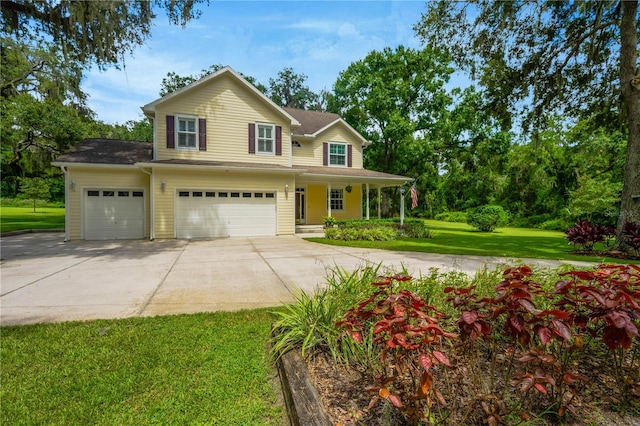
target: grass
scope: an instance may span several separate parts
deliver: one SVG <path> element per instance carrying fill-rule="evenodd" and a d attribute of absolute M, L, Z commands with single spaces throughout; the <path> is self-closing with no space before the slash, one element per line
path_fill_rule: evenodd
<path fill-rule="evenodd" d="M 41 424 L 56 425 L 79 424 L 111 425 L 118 424 L 157 424 L 280 425 L 286 423 L 286 410 L 279 400 L 280 391 L 267 347 L 273 316 L 265 309 L 248 311 L 50 324 L 2 327 L 1 359 L 0 424 L 22 425 Z"/>
<path fill-rule="evenodd" d="M 32 207 L 19 207 L 2 205 L 0 208 L 0 232 L 5 232 L 29 229 L 64 229 L 65 225 L 65 209 L 60 207 L 46 206 L 37 208 L 35 214 Z"/>
<path fill-rule="evenodd" d="M 584 261 L 614 263 L 621 263 L 620 259 L 575 255 L 568 252 L 574 249 L 564 238 L 564 234 L 558 231 L 524 228 L 499 228 L 492 233 L 480 232 L 466 224 L 429 220 L 425 220 L 427 227 L 434 237 L 430 239 L 413 239 L 407 238 L 391 241 L 352 241 L 348 242 L 318 238 L 311 238 L 307 240 L 333 245 L 392 250 L 464 255 L 493 256 L 512 258 L 529 258 Z"/>

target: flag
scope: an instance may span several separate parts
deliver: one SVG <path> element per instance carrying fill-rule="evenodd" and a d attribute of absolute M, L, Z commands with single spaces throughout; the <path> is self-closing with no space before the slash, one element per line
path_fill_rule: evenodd
<path fill-rule="evenodd" d="M 410 189 L 411 200 L 412 200 L 411 208 L 414 209 L 417 207 L 418 203 L 418 199 L 416 186 L 415 182 Z"/>

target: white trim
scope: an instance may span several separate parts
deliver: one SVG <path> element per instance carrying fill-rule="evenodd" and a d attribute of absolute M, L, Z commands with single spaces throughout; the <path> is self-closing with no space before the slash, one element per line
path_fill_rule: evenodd
<path fill-rule="evenodd" d="M 255 140 L 256 145 L 255 150 L 255 154 L 258 155 L 276 156 L 276 127 L 274 123 L 255 122 L 256 129 L 256 133 Z M 268 127 L 271 128 L 271 145 L 272 151 L 262 151 L 259 149 L 260 145 L 260 138 L 259 134 L 261 125 L 264 128 Z M 261 138 L 267 142 L 268 138 Z"/>
<path fill-rule="evenodd" d="M 345 191 L 344 187 L 334 187 L 332 188 L 329 186 L 328 202 L 330 207 L 330 210 L 333 211 L 343 212 L 346 211 L 346 200 Z M 332 196 L 332 191 L 341 191 L 342 196 L 340 197 L 342 198 L 336 198 L 336 200 L 341 200 L 342 202 L 342 208 L 335 208 L 331 206 Z"/>
<path fill-rule="evenodd" d="M 187 114 L 174 114 L 174 118 L 175 122 L 174 126 L 175 138 L 175 144 L 174 149 L 182 151 L 199 151 L 199 120 L 198 116 Z M 190 135 L 193 134 L 195 143 L 194 142 L 194 146 L 180 146 L 180 134 Z M 181 118 L 184 122 L 190 121 L 194 121 L 194 131 L 192 132 L 179 130 Z"/>
<path fill-rule="evenodd" d="M 314 133 L 301 135 L 295 135 L 298 136 L 303 136 L 307 138 L 314 138 L 326 130 L 335 125 L 340 123 L 347 127 L 348 130 L 352 133 L 359 139 L 362 141 L 362 146 L 365 147 L 371 145 L 371 142 L 367 140 L 356 130 L 351 126 L 342 118 L 339 118 L 321 128 Z"/>
<path fill-rule="evenodd" d="M 155 163 L 146 163 L 142 162 L 135 165 L 139 168 L 145 167 L 150 168 L 162 168 L 169 169 L 173 168 L 177 169 L 200 170 L 205 170 L 220 171 L 218 170 L 248 171 L 252 172 L 257 171 L 270 173 L 283 174 L 283 173 L 297 175 L 304 173 L 304 170 L 294 169 L 288 167 L 276 168 L 264 168 L 257 166 L 244 166 L 222 165 L 210 165 L 188 164 Z"/>
<path fill-rule="evenodd" d="M 65 167 L 70 168 L 68 167 L 81 168 L 94 168 L 117 169 L 135 169 L 139 168 L 136 163 L 131 165 L 119 164 L 113 164 L 91 163 L 87 163 L 65 162 L 53 162 L 52 165 L 58 167 Z"/>
<path fill-rule="evenodd" d="M 335 142 L 329 141 L 327 148 L 327 166 L 329 167 L 348 168 L 348 144 L 344 142 Z M 331 149 L 332 145 L 339 146 L 344 146 L 344 154 L 332 154 L 336 156 L 343 155 L 344 157 L 344 164 L 331 164 L 331 154 L 332 156 Z"/>

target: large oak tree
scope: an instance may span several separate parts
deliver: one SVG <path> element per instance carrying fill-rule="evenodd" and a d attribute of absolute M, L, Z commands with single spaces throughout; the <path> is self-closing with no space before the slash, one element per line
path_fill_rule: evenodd
<path fill-rule="evenodd" d="M 577 119 L 585 116 L 598 118 L 602 124 L 614 128 L 619 125 L 628 135 L 621 209 L 618 221 L 619 229 L 626 220 L 640 222 L 640 71 L 638 67 L 638 48 L 640 36 L 638 0 L 610 1 L 572 1 L 526 0 L 520 1 L 474 0 L 463 3 L 441 0 L 427 4 L 427 10 L 414 29 L 428 46 L 437 46 L 447 51 L 456 65 L 469 71 L 472 77 L 486 88 L 490 108 L 502 121 L 505 128 L 510 128 L 514 117 L 521 120 L 521 127 L 534 133 L 545 126 L 554 113 Z"/>

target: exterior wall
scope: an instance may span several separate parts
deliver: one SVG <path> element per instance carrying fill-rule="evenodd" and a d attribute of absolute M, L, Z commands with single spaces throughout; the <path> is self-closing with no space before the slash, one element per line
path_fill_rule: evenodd
<path fill-rule="evenodd" d="M 313 141 L 301 141 L 301 148 L 292 148 L 293 157 L 292 162 L 295 165 L 308 166 L 323 166 L 323 142 L 344 142 L 352 145 L 352 168 L 363 169 L 363 159 L 362 154 L 363 152 L 362 141 L 356 137 L 342 124 L 336 124 L 318 135 Z"/>
<path fill-rule="evenodd" d="M 326 194 L 327 190 L 327 186 L 322 184 L 306 184 L 307 208 L 306 224 L 313 225 L 323 224 L 324 217 L 327 217 L 327 199 Z M 351 193 L 345 192 L 345 210 L 341 211 L 336 210 L 332 210 L 332 217 L 339 219 L 358 219 L 362 218 L 362 208 L 361 204 L 362 196 L 362 190 L 361 185 L 354 185 Z M 335 189 L 341 188 L 344 189 L 344 186 L 340 186 L 336 185 L 331 187 Z"/>
<path fill-rule="evenodd" d="M 293 235 L 295 231 L 294 209 L 295 205 L 295 186 L 293 175 L 283 174 L 263 174 L 243 172 L 229 173 L 225 171 L 218 172 L 185 170 L 186 169 L 154 169 L 155 212 L 154 222 L 156 239 L 175 238 L 175 197 L 178 190 L 193 189 L 263 190 L 276 192 L 277 230 L 277 235 Z M 284 193 L 285 184 L 289 184 L 289 194 Z M 161 182 L 165 182 L 165 192 L 161 191 Z"/>
<path fill-rule="evenodd" d="M 205 161 L 228 161 L 275 164 L 289 166 L 291 150 L 290 121 L 280 114 L 276 110 L 232 77 L 227 75 L 222 75 L 200 85 L 196 88 L 166 101 L 156 106 L 155 127 L 157 142 L 156 160 L 183 159 Z M 166 148 L 166 115 L 191 115 L 206 119 L 206 133 L 207 147 L 206 151 L 190 151 Z M 248 153 L 248 124 L 257 122 L 269 123 L 282 127 L 282 156 Z"/>
<path fill-rule="evenodd" d="M 83 201 L 82 196 L 86 189 L 116 188 L 121 189 L 129 188 L 144 191 L 145 217 L 145 237 L 149 238 L 150 224 L 149 217 L 150 207 L 149 175 L 134 167 L 126 168 L 97 168 L 68 167 L 68 182 L 75 181 L 75 191 L 67 186 L 68 198 L 68 204 L 66 208 L 69 238 L 74 240 L 83 238 L 82 222 L 83 210 L 82 205 Z"/>

